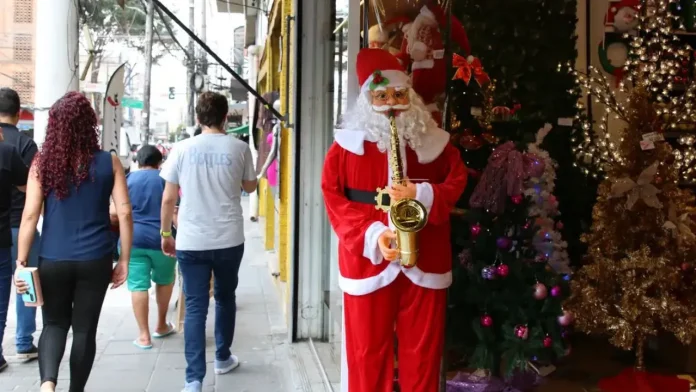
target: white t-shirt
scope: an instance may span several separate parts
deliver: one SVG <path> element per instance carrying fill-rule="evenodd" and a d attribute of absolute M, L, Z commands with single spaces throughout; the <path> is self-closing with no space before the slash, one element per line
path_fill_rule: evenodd
<path fill-rule="evenodd" d="M 197 251 L 223 249 L 240 245 L 244 242 L 243 213 L 241 204 L 242 182 L 257 179 L 249 145 L 234 137 L 221 134 L 202 134 L 177 143 L 163 165 L 160 175 L 165 181 L 180 185 L 182 196 L 179 208 L 176 246 L 177 250 Z"/>

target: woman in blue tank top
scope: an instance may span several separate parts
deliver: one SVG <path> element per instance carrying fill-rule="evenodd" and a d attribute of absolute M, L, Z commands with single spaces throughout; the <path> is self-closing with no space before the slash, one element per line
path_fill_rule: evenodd
<path fill-rule="evenodd" d="M 44 303 L 42 308 L 44 325 L 39 344 L 39 364 L 41 380 L 41 391 L 55 391 L 60 363 L 64 353 L 68 331 L 72 327 L 73 339 L 70 361 L 70 391 L 83 392 L 90 374 L 96 351 L 96 336 L 99 317 L 109 283 L 116 288 L 126 280 L 131 250 L 133 226 L 132 215 L 123 167 L 118 158 L 99 148 L 97 118 L 89 102 L 81 93 L 69 92 L 50 108 L 45 144 L 32 165 L 27 186 L 26 201 L 19 232 L 17 268 L 24 268 L 34 236 L 34 231 L 43 207 L 43 225 L 39 256 L 39 274 Z M 112 262 L 113 242 L 110 230 L 109 204 L 112 197 L 118 214 L 121 243 L 121 255 L 115 269 Z M 16 280 L 18 292 L 26 292 L 26 283 Z"/>

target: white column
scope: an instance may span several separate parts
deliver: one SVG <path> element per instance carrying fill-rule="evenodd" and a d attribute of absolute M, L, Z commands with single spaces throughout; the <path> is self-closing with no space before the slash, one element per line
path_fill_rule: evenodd
<path fill-rule="evenodd" d="M 260 51 L 259 46 L 254 45 L 247 47 L 247 54 L 249 58 L 249 75 L 248 82 L 253 88 L 257 88 L 257 80 L 259 61 L 258 55 Z M 248 113 L 249 131 L 250 135 L 249 139 L 249 143 L 254 163 L 257 159 L 258 153 L 253 140 L 257 130 L 253 128 L 254 113 L 256 109 L 256 99 L 253 94 L 248 93 Z M 258 192 L 252 192 L 249 196 L 249 212 L 251 219 L 255 221 L 258 216 L 259 200 L 259 196 Z M 259 144 L 267 142 L 263 138 L 259 137 Z"/>
<path fill-rule="evenodd" d="M 35 89 L 34 138 L 37 144 L 41 145 L 45 139 L 46 128 L 48 121 L 48 110 L 52 104 L 69 91 L 75 91 L 79 89 L 79 62 L 78 45 L 79 35 L 77 1 L 71 0 L 37 0 L 35 63 Z"/>
<path fill-rule="evenodd" d="M 293 162 L 299 165 L 299 178 L 294 193 L 298 207 L 293 213 L 293 218 L 299 222 L 299 229 L 293 233 L 296 258 L 292 263 L 298 267 L 290 277 L 299 279 L 297 283 L 289 282 L 290 287 L 296 286 L 299 290 L 295 294 L 298 306 L 296 339 L 325 339 L 324 319 L 324 289 L 328 284 L 324 279 L 325 266 L 329 259 L 330 227 L 327 220 L 321 188 L 321 175 L 325 154 L 333 140 L 332 97 L 327 95 L 328 87 L 334 70 L 326 66 L 334 55 L 335 45 L 329 39 L 331 31 L 331 4 L 325 0 L 304 0 L 302 4 L 302 11 L 295 22 L 303 27 L 301 33 L 297 38 L 301 43 L 302 52 L 295 61 L 303 66 L 295 68 L 296 76 L 300 76 L 301 84 L 295 88 L 296 112 L 289 117 L 299 120 L 293 132 L 295 138 Z"/>

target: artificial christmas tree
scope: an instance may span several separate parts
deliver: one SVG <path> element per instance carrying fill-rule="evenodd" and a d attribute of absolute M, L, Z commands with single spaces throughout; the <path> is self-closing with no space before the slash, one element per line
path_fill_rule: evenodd
<path fill-rule="evenodd" d="M 554 164 L 539 145 L 551 127 L 546 127 L 539 132 L 538 142 L 528 145 L 508 141 L 494 149 L 469 202 L 471 208 L 466 215 L 469 233 L 455 232 L 455 240 L 461 247 L 454 279 L 457 284 L 450 289 L 450 347 L 462 347 L 467 354 L 469 367 L 488 369 L 493 375 L 508 375 L 517 369 L 526 369 L 528 361 L 533 357 L 540 361 L 549 361 L 565 354 L 565 328 L 572 323 L 560 306 L 569 293 L 568 280 L 568 260 L 564 244 L 557 236 L 556 227 L 557 203 L 553 194 Z M 550 259 L 555 261 L 553 267 L 548 263 Z"/>
<path fill-rule="evenodd" d="M 621 84 L 621 93 L 615 92 L 606 76 L 593 68 L 588 75 L 574 71 L 580 86 L 591 92 L 597 103 L 603 106 L 605 116 L 594 134 L 591 126 L 583 127 L 589 132 L 577 155 L 585 161 L 589 154 L 605 174 L 593 212 L 594 221 L 591 230 L 583 239 L 589 245 L 588 262 L 574 277 L 572 297 L 565 306 L 576 316 L 578 328 L 582 331 L 609 335 L 611 344 L 626 350 L 635 349 L 636 367 L 600 383 L 604 391 L 689 391 L 688 382 L 658 377 L 644 372 L 644 346 L 646 339 L 662 331 L 671 333 L 684 343 L 690 342 L 696 330 L 696 289 L 693 262 L 696 251 L 696 238 L 693 234 L 687 211 L 693 206 L 693 197 L 690 192 L 679 188 L 680 177 L 675 152 L 665 140 L 665 134 L 682 123 L 696 121 L 695 102 L 696 83 L 690 82 L 684 89 L 672 82 L 671 77 L 678 73 L 682 59 L 691 55 L 691 50 L 673 38 L 672 26 L 676 19 L 670 11 L 672 0 L 654 0 L 646 10 L 637 37 L 632 39 L 632 54 L 625 83 Z M 608 131 L 605 120 L 612 114 L 624 122 L 624 128 Z"/>

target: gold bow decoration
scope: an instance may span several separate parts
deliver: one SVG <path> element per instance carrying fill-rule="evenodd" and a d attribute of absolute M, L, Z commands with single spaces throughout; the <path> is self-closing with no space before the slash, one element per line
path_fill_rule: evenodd
<path fill-rule="evenodd" d="M 678 216 L 676 206 L 670 202 L 668 210 L 668 220 L 663 225 L 664 228 L 668 230 L 672 230 L 680 243 L 682 239 L 695 240 L 696 236 L 692 231 L 690 226 L 694 223 L 690 219 L 688 211 Z"/>
<path fill-rule="evenodd" d="M 641 172 L 636 181 L 632 180 L 629 176 L 616 180 L 612 186 L 611 191 L 611 198 L 618 198 L 625 195 L 627 197 L 626 208 L 631 210 L 635 203 L 640 199 L 649 207 L 658 208 L 662 208 L 663 204 L 659 200 L 657 196 L 661 191 L 651 183 L 658 171 L 658 162 L 656 162 Z"/>

